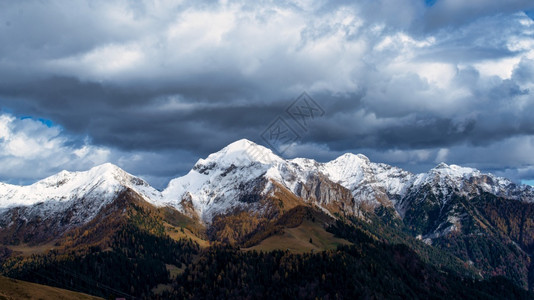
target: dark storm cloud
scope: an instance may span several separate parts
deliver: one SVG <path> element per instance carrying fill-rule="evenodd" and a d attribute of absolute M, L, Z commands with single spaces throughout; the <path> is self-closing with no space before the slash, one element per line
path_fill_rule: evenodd
<path fill-rule="evenodd" d="M 194 93 L 189 85 L 180 96 L 180 104 L 168 100 L 175 96 L 169 93 L 181 92 L 180 88 L 153 91 L 149 88 L 107 86 L 99 83 L 89 82 L 81 82 L 75 78 L 55 77 L 38 82 L 10 85 L 0 84 L 0 92 L 3 96 L 3 102 L 17 113 L 42 116 L 53 120 L 75 134 L 89 133 L 95 143 L 118 147 L 125 150 L 152 150 L 180 148 L 190 150 L 198 150 L 205 154 L 209 151 L 215 150 L 230 139 L 236 139 L 245 135 L 251 138 L 275 117 L 278 113 L 283 112 L 291 99 L 266 104 L 243 102 L 232 103 L 232 96 L 216 90 L 212 87 L 204 90 L 199 86 L 194 98 L 184 98 Z M 228 137 L 225 131 L 234 131 L 234 136 Z"/>
<path fill-rule="evenodd" d="M 485 165 L 478 157 L 490 162 L 501 145 L 518 145 L 533 135 L 534 22 L 521 11 L 534 9 L 533 1 L 477 1 L 439 0 L 430 5 L 415 0 L 381 1 L 284 2 L 184 2 L 177 4 L 149 1 L 37 2 L 1 2 L 0 12 L 0 106 L 12 116 L 50 119 L 57 128 L 46 136 L 57 137 L 58 152 L 75 156 L 72 168 L 81 168 L 109 159 L 134 172 L 161 184 L 171 176 L 184 172 L 199 158 L 243 137 L 262 143 L 260 135 L 277 116 L 288 117 L 285 110 L 302 91 L 307 91 L 327 113 L 311 123 L 294 149 L 286 154 L 327 159 L 346 151 L 371 153 L 372 158 L 396 164 L 429 166 L 439 159 L 499 170 L 499 165 Z M 510 158 L 508 164 L 500 163 L 501 169 L 534 165 L 534 160 Z M 11 128 L 20 122 L 8 116 L 5 123 L 13 137 L 23 133 Z M 493 154 L 479 155 L 484 148 L 493 149 Z M 58 168 L 43 166 L 49 172 Z M 475 148 L 478 156 L 469 154 Z"/>

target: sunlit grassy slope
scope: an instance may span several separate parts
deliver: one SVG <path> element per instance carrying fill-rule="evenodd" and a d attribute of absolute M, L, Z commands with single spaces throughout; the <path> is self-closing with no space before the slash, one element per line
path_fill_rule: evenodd
<path fill-rule="evenodd" d="M 245 250 L 253 250 L 270 251 L 278 249 L 281 250 L 287 250 L 299 253 L 304 252 L 334 249 L 341 244 L 351 244 L 346 240 L 335 237 L 332 233 L 327 232 L 320 223 L 309 220 L 304 220 L 301 225 L 293 228 L 285 228 L 283 234 L 274 235 L 262 241 L 257 245 Z"/>

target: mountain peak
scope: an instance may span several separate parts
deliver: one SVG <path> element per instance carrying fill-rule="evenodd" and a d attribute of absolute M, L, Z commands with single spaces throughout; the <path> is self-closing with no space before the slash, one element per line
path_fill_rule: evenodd
<path fill-rule="evenodd" d="M 226 146 L 225 148 L 240 149 L 245 149 L 249 147 L 259 146 L 259 145 L 247 139 L 243 138 L 243 139 L 238 140 L 231 143 Z"/>
<path fill-rule="evenodd" d="M 366 170 L 370 167 L 370 161 L 368 158 L 360 154 L 346 153 L 333 160 L 324 164 L 324 170 L 330 177 L 335 182 L 340 182 L 347 179 L 351 178 L 351 181 L 358 182 L 362 180 L 365 175 Z"/>
<path fill-rule="evenodd" d="M 338 162 L 341 163 L 345 163 L 349 162 L 353 163 L 356 162 L 359 164 L 363 162 L 364 163 L 370 163 L 370 162 L 369 158 L 362 154 L 345 153 L 332 161 L 330 163 Z"/>
<path fill-rule="evenodd" d="M 447 163 L 442 162 L 438 164 L 434 169 L 444 169 L 449 168 L 449 165 L 445 164 Z"/>
<path fill-rule="evenodd" d="M 108 162 L 106 163 L 102 164 L 94 167 L 89 170 L 90 173 L 94 175 L 99 174 L 101 175 L 106 174 L 129 174 L 116 165 Z"/>
<path fill-rule="evenodd" d="M 442 162 L 432 169 L 431 168 L 430 173 L 438 174 L 442 176 L 447 176 L 453 178 L 457 178 L 470 177 L 470 175 L 475 175 L 480 173 L 481 172 L 477 170 L 472 168 L 459 166 L 454 164 L 449 165 L 443 162 Z"/>
<path fill-rule="evenodd" d="M 128 181 L 134 177 L 117 166 L 111 163 L 106 163 L 92 167 L 86 171 L 78 171 L 72 172 L 65 170 L 50 176 L 33 184 L 32 186 L 39 186 L 43 187 L 54 186 L 58 186 L 58 181 L 62 185 L 75 179 L 80 183 L 86 183 L 102 181 L 103 182 L 119 182 Z"/>
<path fill-rule="evenodd" d="M 210 155 L 206 159 L 202 159 L 196 164 L 201 164 L 216 163 L 226 165 L 246 165 L 254 162 L 258 162 L 264 164 L 271 164 L 284 161 L 283 159 L 276 155 L 269 149 L 246 139 L 241 139 L 230 144 L 219 151 Z"/>

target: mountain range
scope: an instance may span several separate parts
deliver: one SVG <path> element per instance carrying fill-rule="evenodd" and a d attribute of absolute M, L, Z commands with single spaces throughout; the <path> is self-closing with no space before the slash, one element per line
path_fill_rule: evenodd
<path fill-rule="evenodd" d="M 132 224 L 152 235 L 179 241 L 186 238 L 196 246 L 187 245 L 195 252 L 198 246 L 221 244 L 252 250 L 278 249 L 298 252 L 325 250 L 354 243 L 344 226 L 351 226 L 377 241 L 389 244 L 405 244 L 427 263 L 439 269 L 445 267 L 474 280 L 486 279 L 499 276 L 526 290 L 534 290 L 534 188 L 470 168 L 442 163 L 425 173 L 415 174 L 390 165 L 372 162 L 362 154 L 345 154 L 329 162 L 321 163 L 308 158 L 283 159 L 264 147 L 244 139 L 235 142 L 197 162 L 186 175 L 171 180 L 164 190 L 157 190 L 142 179 L 132 175 L 109 163 L 95 167 L 85 172 L 61 172 L 26 187 L 0 183 L 0 241 L 3 245 L 0 257 L 4 262 L 3 273 L 23 279 L 33 279 L 19 268 L 28 262 L 29 255 L 50 255 L 50 250 L 56 253 L 86 253 L 100 249 L 113 248 L 122 229 Z"/>

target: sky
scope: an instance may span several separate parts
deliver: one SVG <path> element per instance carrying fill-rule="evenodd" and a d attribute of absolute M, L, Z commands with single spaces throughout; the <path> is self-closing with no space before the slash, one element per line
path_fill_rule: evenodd
<path fill-rule="evenodd" d="M 0 181 L 18 184 L 28 184 L 62 170 L 85 170 L 102 163 L 111 162 L 161 188 L 172 178 L 186 174 L 196 161 L 242 137 L 270 147 L 285 158 L 307 157 L 326 162 L 346 152 L 362 153 L 375 162 L 384 162 L 415 172 L 424 172 L 441 162 L 473 167 L 524 183 L 534 183 L 534 0 L 486 0 L 236 1 L 0 1 Z M 292 139 L 283 145 L 271 144 L 266 134 L 281 126 L 293 133 Z M 295 115 L 295 109 L 309 109 L 306 121 Z"/>

